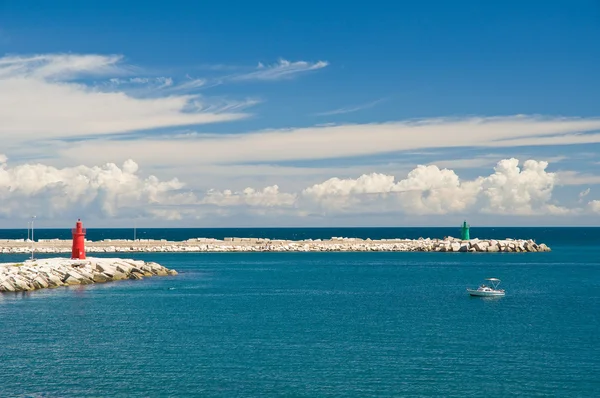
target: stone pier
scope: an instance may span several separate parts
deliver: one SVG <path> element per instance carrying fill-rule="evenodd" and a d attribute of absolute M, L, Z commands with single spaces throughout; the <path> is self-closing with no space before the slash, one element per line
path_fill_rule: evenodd
<path fill-rule="evenodd" d="M 135 260 L 115 258 L 88 258 L 84 260 L 74 260 L 63 258 L 42 259 L 28 260 L 21 263 L 6 263 L 0 264 L 0 292 L 10 292 L 27 291 L 45 288 L 54 288 L 64 286 L 100 283 L 130 279 L 138 280 L 147 277 L 158 276 L 177 275 L 177 271 L 168 269 L 156 263 Z"/>
<path fill-rule="evenodd" d="M 335 237 L 328 239 L 311 239 L 295 241 L 260 238 L 240 238 L 232 237 L 221 240 L 209 238 L 195 238 L 184 241 L 176 241 L 141 239 L 137 240 L 117 240 L 107 239 L 100 241 L 85 241 L 86 251 L 92 253 L 125 253 L 148 252 L 342 252 L 390 251 L 399 252 L 476 252 L 481 253 L 506 252 L 527 253 L 536 252 L 547 252 L 551 249 L 543 243 L 539 244 L 532 240 L 514 239 L 478 239 L 462 240 L 451 237 L 440 239 L 422 238 L 413 240 L 407 239 L 388 239 L 376 240 L 355 238 Z M 71 240 L 54 240 L 40 240 L 35 242 L 35 253 L 71 253 Z M 0 253 L 31 253 L 32 243 L 24 240 L 0 240 Z"/>

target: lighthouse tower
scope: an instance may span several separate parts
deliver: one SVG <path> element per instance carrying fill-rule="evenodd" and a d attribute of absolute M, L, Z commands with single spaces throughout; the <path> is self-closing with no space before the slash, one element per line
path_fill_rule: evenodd
<path fill-rule="evenodd" d="M 82 228 L 82 223 L 79 218 L 76 224 L 76 228 L 72 229 L 73 244 L 72 245 L 72 259 L 86 259 L 85 250 L 85 238 L 86 230 Z"/>
<path fill-rule="evenodd" d="M 461 228 L 461 240 L 465 241 L 466 240 L 470 240 L 469 225 L 468 226 L 465 220 Z"/>

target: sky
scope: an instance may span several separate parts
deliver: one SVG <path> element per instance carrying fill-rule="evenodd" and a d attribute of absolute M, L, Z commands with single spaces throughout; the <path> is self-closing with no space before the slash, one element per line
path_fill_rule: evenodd
<path fill-rule="evenodd" d="M 458 226 L 465 218 L 472 225 L 600 225 L 600 4 L 597 0 L 545 1 L 295 2 L 214 2 L 180 1 L 140 3 L 116 1 L 0 1 L 0 228 L 25 228 L 33 215 L 39 227 L 64 227 L 81 217 L 88 227 L 212 227 L 309 226 Z"/>

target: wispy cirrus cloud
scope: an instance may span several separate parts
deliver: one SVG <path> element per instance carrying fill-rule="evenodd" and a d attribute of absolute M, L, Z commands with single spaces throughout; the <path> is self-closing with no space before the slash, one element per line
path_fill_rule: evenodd
<path fill-rule="evenodd" d="M 558 180 L 559 184 L 567 186 L 572 185 L 591 185 L 600 184 L 600 175 L 597 175 L 588 173 L 584 173 L 573 171 L 557 171 Z"/>
<path fill-rule="evenodd" d="M 311 71 L 321 69 L 328 66 L 328 62 L 323 61 L 313 62 L 299 61 L 293 62 L 281 59 L 276 64 L 270 65 L 265 65 L 261 63 L 250 72 L 240 72 L 248 69 L 240 66 L 215 65 L 199 67 L 214 72 L 239 71 L 238 73 L 219 76 L 205 77 L 199 78 L 186 75 L 184 79 L 175 79 L 171 77 L 145 77 L 111 78 L 103 85 L 108 87 L 121 86 L 125 87 L 138 86 L 142 86 L 150 92 L 157 90 L 161 90 L 167 92 L 180 92 L 193 91 L 202 88 L 208 88 L 229 83 L 247 81 L 274 81 L 290 79 L 294 78 L 301 74 Z"/>
<path fill-rule="evenodd" d="M 87 75 L 118 75 L 132 72 L 134 68 L 130 66 L 120 65 L 123 57 L 119 55 L 101 55 L 91 54 L 85 55 L 63 54 L 41 54 L 43 55 L 23 56 L 7 56 L 0 58 L 0 79 L 4 79 L 17 77 L 24 78 L 32 78 L 46 80 L 61 80 L 65 81 Z"/>
<path fill-rule="evenodd" d="M 248 81 L 255 80 L 272 81 L 292 78 L 300 74 L 324 68 L 330 64 L 326 61 L 321 61 L 313 62 L 301 61 L 291 62 L 281 58 L 276 64 L 270 65 L 266 65 L 259 63 L 255 71 L 243 74 L 231 76 L 227 79 L 234 81 Z"/>
<path fill-rule="evenodd" d="M 140 161 L 152 161 L 154 152 L 158 151 L 182 164 L 215 163 L 225 164 L 246 163 L 263 163 L 372 156 L 396 152 L 433 149 L 469 147 L 476 148 L 503 147 L 507 148 L 525 145 L 547 145 L 546 138 L 558 137 L 566 143 L 574 142 L 600 143 L 600 134 L 583 134 L 600 129 L 600 118 L 571 118 L 528 116 L 519 115 L 507 117 L 489 117 L 415 120 L 384 123 L 358 124 L 257 131 L 240 134 L 215 135 L 211 134 L 199 134 L 189 139 L 169 140 L 150 139 L 131 141 L 98 141 L 91 145 L 85 143 L 77 144 L 77 151 L 68 150 L 61 154 L 67 158 L 94 159 L 108 152 L 115 161 L 123 161 L 134 151 L 139 154 Z"/>
<path fill-rule="evenodd" d="M 375 101 L 374 101 L 360 105 L 344 107 L 324 112 L 316 113 L 315 116 L 327 116 L 351 113 L 367 109 L 374 107 L 386 99 L 380 99 Z"/>
<path fill-rule="evenodd" d="M 110 85 L 115 86 L 141 85 L 148 86 L 153 86 L 157 88 L 164 88 L 173 86 L 174 83 L 172 78 L 168 77 L 132 77 L 128 78 L 110 78 L 108 82 Z"/>
<path fill-rule="evenodd" d="M 221 122 L 241 119 L 249 115 L 229 112 L 233 109 L 229 104 L 223 108 L 210 104 L 210 100 L 195 94 L 162 93 L 158 91 L 152 97 L 134 96 L 126 89 L 119 87 L 125 83 L 129 85 L 141 85 L 152 84 L 167 88 L 175 86 L 169 78 L 147 78 L 131 75 L 139 69 L 122 63 L 122 55 L 99 55 L 45 54 L 24 57 L 8 56 L 0 58 L 0 129 L 5 143 L 14 140 L 26 141 L 35 137 L 51 138 L 118 133 L 140 130 Z M 90 76 L 111 77 L 113 86 L 100 89 L 95 85 L 81 79 Z M 193 80 L 184 83 L 187 87 L 198 86 L 198 82 Z"/>

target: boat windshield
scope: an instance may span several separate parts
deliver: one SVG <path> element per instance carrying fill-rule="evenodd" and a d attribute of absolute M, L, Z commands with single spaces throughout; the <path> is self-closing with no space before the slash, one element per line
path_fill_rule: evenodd
<path fill-rule="evenodd" d="M 496 278 L 487 278 L 486 280 L 490 282 L 492 285 L 494 290 L 496 290 L 499 284 L 500 284 L 500 280 Z"/>

